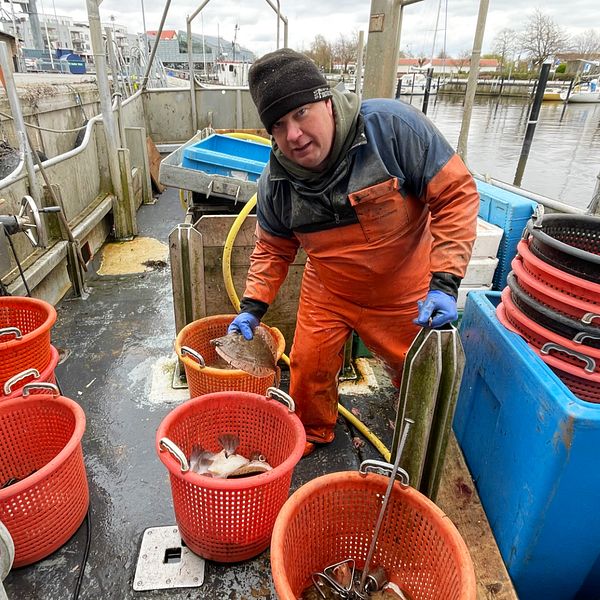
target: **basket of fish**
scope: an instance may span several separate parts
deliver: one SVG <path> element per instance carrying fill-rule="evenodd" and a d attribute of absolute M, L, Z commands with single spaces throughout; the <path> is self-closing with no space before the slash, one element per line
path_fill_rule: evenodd
<path fill-rule="evenodd" d="M 271 568 L 277 597 L 281 600 L 309 600 L 347 598 L 379 600 L 476 600 L 476 582 L 472 560 L 463 539 L 448 517 L 428 497 L 396 479 L 387 494 L 388 478 L 375 472 L 339 472 L 318 477 L 299 488 L 284 505 L 276 521 L 271 541 Z M 382 521 L 375 523 L 382 507 L 382 497 L 387 503 Z M 374 545 L 374 531 L 381 531 Z M 367 564 L 372 567 L 366 574 Z"/>
<path fill-rule="evenodd" d="M 268 547 L 276 517 L 288 497 L 293 469 L 301 458 L 306 441 L 304 429 L 294 410 L 294 400 L 276 388 L 270 388 L 265 395 L 238 391 L 210 393 L 190 400 L 171 411 L 162 421 L 156 434 L 156 449 L 160 459 L 169 472 L 175 514 L 181 537 L 191 550 L 202 557 L 219 562 L 235 562 L 255 557 Z"/>
<path fill-rule="evenodd" d="M 253 340 L 247 340 L 240 334 L 227 334 L 227 328 L 236 315 L 214 315 L 197 320 L 184 327 L 177 336 L 174 349 L 184 366 L 191 398 L 218 391 L 243 391 L 265 395 L 268 388 L 277 385 L 279 371 L 277 365 L 285 349 L 285 340 L 279 329 L 262 324 L 256 328 Z"/>

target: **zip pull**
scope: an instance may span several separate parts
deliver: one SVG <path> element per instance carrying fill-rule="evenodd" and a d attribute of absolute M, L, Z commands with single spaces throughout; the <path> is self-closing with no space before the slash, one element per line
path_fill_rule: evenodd
<path fill-rule="evenodd" d="M 336 225 L 339 225 L 340 223 L 340 219 L 338 213 L 334 213 L 334 217 Z"/>

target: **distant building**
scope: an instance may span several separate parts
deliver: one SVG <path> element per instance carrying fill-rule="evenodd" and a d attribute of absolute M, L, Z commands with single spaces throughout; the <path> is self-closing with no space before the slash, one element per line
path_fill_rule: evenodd
<path fill-rule="evenodd" d="M 556 61 L 566 65 L 565 74 L 583 78 L 597 77 L 600 73 L 600 53 L 582 56 L 581 54 L 573 53 L 562 53 L 556 55 Z"/>
<path fill-rule="evenodd" d="M 426 71 L 428 68 L 433 67 L 435 75 L 448 74 L 468 73 L 470 69 L 470 58 L 459 59 L 447 58 L 435 58 L 432 60 L 429 58 L 400 58 L 398 61 L 398 67 L 397 72 L 398 76 L 408 73 L 419 71 Z M 481 74 L 497 72 L 499 65 L 499 61 L 495 59 L 480 59 L 479 64 L 479 71 Z"/>

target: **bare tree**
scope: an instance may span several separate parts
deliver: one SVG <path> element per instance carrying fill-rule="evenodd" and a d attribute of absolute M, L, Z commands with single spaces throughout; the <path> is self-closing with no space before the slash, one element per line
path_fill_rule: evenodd
<path fill-rule="evenodd" d="M 584 58 L 588 58 L 595 57 L 595 55 L 600 54 L 600 33 L 594 29 L 587 29 L 581 34 L 577 36 L 573 39 L 572 50 L 580 55 Z"/>
<path fill-rule="evenodd" d="M 467 49 L 463 49 L 465 50 L 460 51 L 456 60 L 457 67 L 458 73 L 462 73 L 464 67 L 470 64 L 471 55 L 471 51 Z"/>
<path fill-rule="evenodd" d="M 348 73 L 348 66 L 350 62 L 356 62 L 357 58 L 358 44 L 358 32 L 355 32 L 349 36 L 340 35 L 337 42 L 333 45 L 333 54 L 336 63 L 342 66 L 343 73 Z"/>
<path fill-rule="evenodd" d="M 516 48 L 517 34 L 515 30 L 508 28 L 504 28 L 498 33 L 494 39 L 494 51 L 500 59 L 500 67 L 501 73 L 504 69 L 504 65 L 513 59 Z"/>
<path fill-rule="evenodd" d="M 333 64 L 333 52 L 331 43 L 325 39 L 325 37 L 319 34 L 315 36 L 314 40 L 311 42 L 310 49 L 306 54 L 315 62 L 317 66 L 327 71 L 331 71 Z"/>
<path fill-rule="evenodd" d="M 545 14 L 539 9 L 535 9 L 526 22 L 524 31 L 520 35 L 520 41 L 523 51 L 528 55 L 534 66 L 539 67 L 550 57 L 568 47 L 569 39 L 565 31 L 549 16 Z"/>

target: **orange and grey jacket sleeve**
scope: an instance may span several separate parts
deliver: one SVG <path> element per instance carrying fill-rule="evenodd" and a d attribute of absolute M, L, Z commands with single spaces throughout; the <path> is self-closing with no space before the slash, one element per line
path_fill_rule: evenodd
<path fill-rule="evenodd" d="M 250 263 L 244 295 L 240 303 L 240 312 L 249 312 L 261 320 L 269 306 L 274 300 L 287 275 L 290 264 L 294 261 L 300 244 L 296 238 L 286 238 L 273 235 L 266 231 L 257 223 L 256 230 L 257 240 L 250 259 Z"/>
<path fill-rule="evenodd" d="M 430 229 L 433 239 L 430 259 L 432 276 L 430 288 L 437 289 L 456 296 L 459 284 L 465 274 L 476 235 L 477 219 L 479 208 L 479 196 L 474 179 L 458 155 L 454 154 L 443 167 L 428 183 L 426 189 L 426 200 L 429 205 L 431 216 L 431 224 Z"/>

